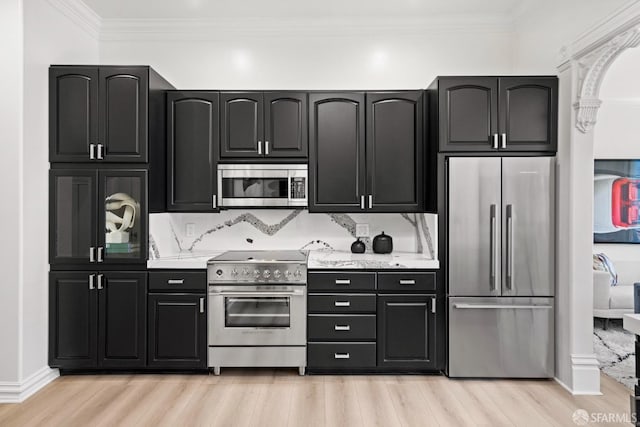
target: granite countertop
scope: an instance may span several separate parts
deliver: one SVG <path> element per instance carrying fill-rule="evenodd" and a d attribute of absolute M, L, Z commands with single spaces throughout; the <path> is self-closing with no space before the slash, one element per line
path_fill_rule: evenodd
<path fill-rule="evenodd" d="M 395 252 L 386 255 L 372 253 L 356 254 L 350 252 L 338 251 L 318 250 L 309 252 L 308 269 L 439 269 L 439 261 L 427 258 L 423 254 L 417 253 Z M 206 269 L 208 260 L 223 252 L 188 252 L 180 254 L 148 260 L 146 265 L 150 269 Z"/>
<path fill-rule="evenodd" d="M 623 314 L 623 327 L 624 329 L 633 333 L 640 336 L 640 314 Z"/>

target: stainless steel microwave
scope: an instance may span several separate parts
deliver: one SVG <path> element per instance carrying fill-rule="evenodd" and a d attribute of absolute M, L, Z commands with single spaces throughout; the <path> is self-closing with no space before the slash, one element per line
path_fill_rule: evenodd
<path fill-rule="evenodd" d="M 221 207 L 306 207 L 308 203 L 308 166 L 304 164 L 218 164 L 218 194 Z"/>

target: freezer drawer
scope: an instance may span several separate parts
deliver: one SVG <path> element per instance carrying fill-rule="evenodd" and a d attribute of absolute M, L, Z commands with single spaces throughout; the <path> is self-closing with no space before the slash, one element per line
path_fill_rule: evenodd
<path fill-rule="evenodd" d="M 449 312 L 449 377 L 500 378 L 548 378 L 554 376 L 554 298 L 460 298 L 450 297 L 448 306 Z"/>

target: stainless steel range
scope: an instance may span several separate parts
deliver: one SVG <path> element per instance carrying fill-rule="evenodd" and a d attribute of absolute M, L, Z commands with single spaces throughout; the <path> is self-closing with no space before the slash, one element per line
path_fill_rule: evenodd
<path fill-rule="evenodd" d="M 229 251 L 208 261 L 207 272 L 209 288 L 208 351 L 208 366 L 213 369 L 215 374 L 219 376 L 221 367 L 298 367 L 300 374 L 304 375 L 306 364 L 306 307 L 307 251 Z"/>

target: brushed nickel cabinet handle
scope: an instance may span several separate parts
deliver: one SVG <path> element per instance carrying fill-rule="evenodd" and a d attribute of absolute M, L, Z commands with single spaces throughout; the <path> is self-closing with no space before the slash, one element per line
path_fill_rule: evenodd
<path fill-rule="evenodd" d="M 261 155 L 262 155 L 262 141 L 258 141 L 258 154 Z"/>
<path fill-rule="evenodd" d="M 350 325 L 335 325 L 334 328 L 335 331 L 350 331 Z"/>
<path fill-rule="evenodd" d="M 265 155 L 269 155 L 269 141 L 265 141 Z"/>
<path fill-rule="evenodd" d="M 204 313 L 205 311 L 205 307 L 204 303 L 205 303 L 203 296 L 199 301 L 200 305 L 200 313 Z"/>
<path fill-rule="evenodd" d="M 365 208 L 365 197 L 366 196 L 362 195 L 360 197 L 360 207 L 363 211 Z"/>
<path fill-rule="evenodd" d="M 184 279 L 170 279 L 167 281 L 168 285 L 180 285 L 184 284 Z"/>
<path fill-rule="evenodd" d="M 371 209 L 373 205 L 373 196 L 370 194 L 368 197 L 368 203 L 369 209 Z"/>
<path fill-rule="evenodd" d="M 415 285 L 416 283 L 416 281 L 412 279 L 410 280 L 399 280 L 399 284 L 402 285 Z"/>
<path fill-rule="evenodd" d="M 497 133 L 495 134 L 493 134 L 493 149 L 497 149 L 496 150 L 499 148 L 498 145 L 498 138 L 499 138 Z"/>
<path fill-rule="evenodd" d="M 95 247 L 90 247 L 89 254 L 89 259 L 90 263 L 94 263 L 95 261 Z"/>
<path fill-rule="evenodd" d="M 95 288 L 94 282 L 95 280 L 95 274 L 91 274 L 90 276 L 89 274 L 89 290 L 94 290 Z"/>
<path fill-rule="evenodd" d="M 217 195 L 212 195 L 212 208 L 215 209 L 217 208 Z"/>
<path fill-rule="evenodd" d="M 98 290 L 102 290 L 104 288 L 103 283 L 103 274 L 98 274 L 97 277 L 97 286 Z M 105 284 L 106 286 L 106 283 Z"/>
<path fill-rule="evenodd" d="M 348 279 L 336 279 L 335 282 L 336 285 L 350 285 L 351 281 Z"/>
<path fill-rule="evenodd" d="M 98 263 L 102 263 L 103 261 L 103 247 L 98 247 L 97 250 L 97 261 Z"/>
<path fill-rule="evenodd" d="M 334 359 L 348 359 L 350 358 L 350 354 L 348 353 L 334 353 Z"/>
<path fill-rule="evenodd" d="M 95 144 L 90 144 L 89 147 L 89 154 L 90 160 L 95 160 Z"/>
<path fill-rule="evenodd" d="M 350 307 L 350 301 L 335 301 L 334 304 L 335 307 Z"/>
<path fill-rule="evenodd" d="M 97 159 L 102 160 L 104 159 L 103 154 L 103 144 L 97 144 Z"/>
<path fill-rule="evenodd" d="M 507 137 L 506 133 L 502 133 L 501 136 L 501 142 L 502 140 L 501 147 L 502 149 L 506 149 L 507 147 Z"/>

